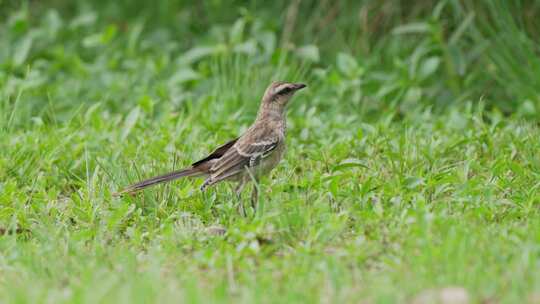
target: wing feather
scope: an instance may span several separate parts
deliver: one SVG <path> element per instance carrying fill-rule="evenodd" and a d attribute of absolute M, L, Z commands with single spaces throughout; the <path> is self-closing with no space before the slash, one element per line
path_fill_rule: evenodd
<path fill-rule="evenodd" d="M 209 155 L 206 157 L 192 164 L 193 168 L 194 167 L 201 164 L 213 159 L 219 158 L 223 156 L 238 140 L 238 138 L 234 138 L 236 139 L 231 140 L 217 148 Z"/>
<path fill-rule="evenodd" d="M 242 171 L 246 167 L 253 167 L 258 165 L 261 159 L 267 156 L 273 152 L 279 143 L 279 137 L 273 137 L 271 138 L 266 138 L 262 140 L 251 142 L 247 141 L 243 142 L 238 142 L 233 146 L 214 164 L 210 170 L 213 183 L 218 181 L 236 174 Z"/>

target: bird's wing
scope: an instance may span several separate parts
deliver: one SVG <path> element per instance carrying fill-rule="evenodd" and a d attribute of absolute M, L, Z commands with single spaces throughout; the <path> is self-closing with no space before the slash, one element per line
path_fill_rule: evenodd
<path fill-rule="evenodd" d="M 247 136 L 243 137 L 225 153 L 222 157 L 217 160 L 210 170 L 211 179 L 213 183 L 239 173 L 246 167 L 253 167 L 259 164 L 260 160 L 266 157 L 272 153 L 278 145 L 280 141 L 279 137 L 274 135 L 262 136 L 256 136 L 260 134 L 246 134 Z"/>
<path fill-rule="evenodd" d="M 219 158 L 223 156 L 238 140 L 238 137 L 232 140 L 231 140 L 224 144 L 220 146 L 216 149 L 210 154 L 206 157 L 192 164 L 192 167 L 195 167 L 210 160 Z"/>

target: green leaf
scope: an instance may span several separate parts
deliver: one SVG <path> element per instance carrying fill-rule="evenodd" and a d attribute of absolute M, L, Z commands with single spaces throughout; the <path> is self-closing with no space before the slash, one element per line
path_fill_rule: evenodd
<path fill-rule="evenodd" d="M 169 84 L 172 85 L 176 85 L 184 83 L 189 81 L 196 80 L 200 78 L 200 74 L 188 67 L 183 67 L 175 73 L 173 75 L 169 80 Z"/>
<path fill-rule="evenodd" d="M 341 170 L 356 167 L 362 167 L 368 169 L 368 166 L 364 164 L 364 162 L 358 159 L 350 158 L 349 158 L 342 161 L 332 169 L 337 170 Z"/>
<path fill-rule="evenodd" d="M 134 52 L 137 46 L 137 44 L 139 40 L 144 27 L 144 24 L 141 22 L 137 22 L 132 28 L 130 32 L 128 37 L 127 48 L 130 52 Z"/>
<path fill-rule="evenodd" d="M 130 112 L 127 116 L 124 121 L 124 126 L 123 124 L 122 132 L 120 137 L 121 141 L 124 141 L 127 137 L 136 123 L 139 117 L 140 113 L 140 109 L 138 106 L 131 110 Z"/>
<path fill-rule="evenodd" d="M 84 121 L 86 122 L 90 122 L 94 114 L 102 105 L 102 103 L 98 102 L 95 103 L 89 107 L 84 116 Z"/>
<path fill-rule="evenodd" d="M 435 56 L 431 57 L 430 57 L 423 61 L 423 62 L 420 68 L 419 75 L 420 79 L 424 79 L 428 77 L 434 73 L 437 69 L 439 66 L 440 62 L 440 58 Z"/>
<path fill-rule="evenodd" d="M 230 42 L 234 44 L 242 42 L 245 25 L 245 20 L 241 18 L 236 21 L 231 28 L 230 33 Z"/>
<path fill-rule="evenodd" d="M 259 35 L 256 38 L 262 46 L 266 55 L 270 55 L 275 52 L 276 46 L 276 35 L 272 32 L 265 32 Z"/>
<path fill-rule="evenodd" d="M 424 180 L 422 178 L 414 177 L 407 177 L 404 182 L 406 188 L 410 189 L 414 189 L 424 184 Z"/>
<path fill-rule="evenodd" d="M 428 23 L 410 23 L 400 26 L 396 27 L 392 30 L 392 34 L 396 35 L 407 34 L 411 34 L 426 33 L 430 31 L 430 27 Z"/>
<path fill-rule="evenodd" d="M 115 38 L 118 31 L 116 25 L 108 25 L 101 35 L 101 43 L 106 44 L 108 44 Z"/>
<path fill-rule="evenodd" d="M 450 45 L 454 45 L 460 40 L 464 33 L 466 33 L 473 20 L 475 16 L 474 12 L 470 12 L 467 16 L 459 26 L 450 37 L 449 42 Z"/>
<path fill-rule="evenodd" d="M 33 40 L 31 36 L 27 35 L 19 42 L 15 49 L 13 56 L 13 62 L 15 66 L 19 66 L 23 64 L 26 60 L 30 51 L 32 44 Z"/>
<path fill-rule="evenodd" d="M 404 97 L 403 98 L 403 103 L 409 106 L 413 106 L 419 102 L 422 97 L 422 89 L 418 87 L 410 87 L 406 92 Z"/>
<path fill-rule="evenodd" d="M 90 48 L 98 46 L 101 44 L 101 33 L 96 33 L 89 35 L 83 39 L 82 40 L 82 45 L 87 48 Z"/>
<path fill-rule="evenodd" d="M 353 76 L 358 70 L 358 64 L 354 57 L 348 54 L 344 53 L 339 53 L 337 56 L 337 67 L 339 71 L 343 74 L 347 76 Z"/>
<path fill-rule="evenodd" d="M 29 20 L 28 13 L 26 10 L 22 9 L 22 10 L 16 12 L 9 17 L 9 19 L 8 23 L 10 27 L 10 31 L 14 33 L 21 34 L 27 31 L 29 26 Z"/>
<path fill-rule="evenodd" d="M 71 21 L 70 26 L 72 28 L 83 27 L 92 25 L 96 22 L 97 18 L 97 14 L 91 11 L 90 12 L 86 12 L 78 16 Z"/>
<path fill-rule="evenodd" d="M 296 51 L 296 55 L 301 58 L 310 61 L 315 62 L 319 62 L 320 58 L 319 50 L 317 46 L 315 45 L 304 45 L 306 46 L 299 47 Z"/>
<path fill-rule="evenodd" d="M 522 115 L 527 117 L 531 117 L 535 115 L 537 111 L 536 112 L 536 107 L 534 103 L 529 99 L 527 99 L 521 103 L 520 104 L 518 107 L 518 111 L 517 112 Z"/>
<path fill-rule="evenodd" d="M 239 44 L 234 47 L 234 51 L 238 53 L 246 54 L 251 55 L 257 53 L 257 45 L 255 41 L 253 40 L 249 40 L 247 41 Z"/>
<path fill-rule="evenodd" d="M 122 222 L 130 216 L 136 208 L 135 204 L 122 203 L 122 204 L 118 206 L 113 210 L 112 210 L 108 219 L 107 220 L 107 225 L 109 229 L 117 229 L 122 223 Z"/>
<path fill-rule="evenodd" d="M 146 113 L 153 113 L 154 103 L 151 97 L 147 95 L 144 95 L 139 99 L 138 104 L 142 110 Z"/>
<path fill-rule="evenodd" d="M 196 62 L 201 59 L 212 55 L 217 52 L 219 48 L 218 48 L 214 46 L 202 46 L 198 47 L 195 47 L 185 52 L 182 56 L 178 58 L 178 63 L 188 65 Z"/>

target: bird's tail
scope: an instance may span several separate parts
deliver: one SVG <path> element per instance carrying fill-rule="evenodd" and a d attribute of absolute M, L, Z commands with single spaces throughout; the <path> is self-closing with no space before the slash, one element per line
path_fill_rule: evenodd
<path fill-rule="evenodd" d="M 167 182 L 184 177 L 190 177 L 202 175 L 203 174 L 199 169 L 192 167 L 184 169 L 175 171 L 162 175 L 158 176 L 145 180 L 139 182 L 131 185 L 120 191 L 113 194 L 113 196 L 121 196 L 125 194 L 131 194 L 139 191 L 151 186 L 162 183 Z"/>

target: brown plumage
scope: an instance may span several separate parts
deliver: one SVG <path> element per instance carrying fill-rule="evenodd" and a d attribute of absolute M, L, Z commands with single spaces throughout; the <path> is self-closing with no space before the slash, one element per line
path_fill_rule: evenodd
<path fill-rule="evenodd" d="M 285 143 L 286 123 L 285 108 L 289 100 L 295 92 L 307 86 L 299 83 L 273 82 L 266 90 L 263 96 L 258 114 L 254 122 L 245 133 L 219 147 L 206 157 L 194 163 L 190 167 L 152 178 L 133 184 L 115 195 L 137 192 L 150 186 L 184 177 L 198 177 L 202 176 L 206 178 L 200 190 L 212 185 L 225 180 L 239 182 L 235 192 L 239 195 L 246 183 L 252 180 L 257 181 L 262 175 L 266 174 L 278 164 L 282 157 L 285 150 Z M 252 202 L 254 209 L 258 194 L 256 185 L 254 186 L 252 194 Z"/>

